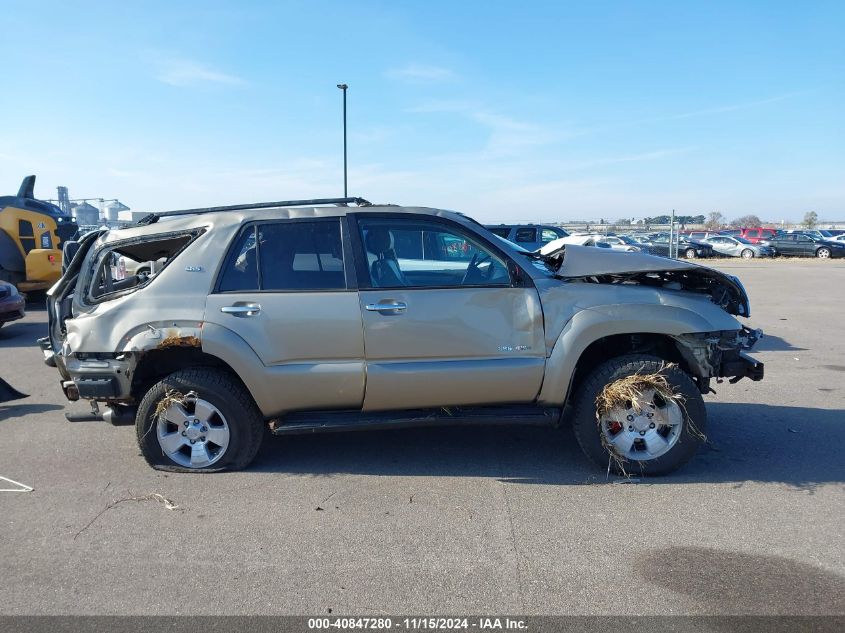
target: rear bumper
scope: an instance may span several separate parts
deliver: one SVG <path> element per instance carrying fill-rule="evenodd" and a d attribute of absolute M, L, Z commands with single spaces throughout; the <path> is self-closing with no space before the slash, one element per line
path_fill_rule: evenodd
<path fill-rule="evenodd" d="M 58 369 L 61 378 L 60 383 L 62 390 L 69 401 L 84 399 L 110 402 L 131 400 L 130 392 L 131 382 L 129 378 L 129 364 L 128 360 L 106 359 L 80 359 L 73 356 L 67 357 L 54 351 L 48 337 L 37 340 L 44 355 L 44 364 Z"/>

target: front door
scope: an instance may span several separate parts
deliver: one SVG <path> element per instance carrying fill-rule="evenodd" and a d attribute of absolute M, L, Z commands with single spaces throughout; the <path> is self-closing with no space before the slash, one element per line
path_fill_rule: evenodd
<path fill-rule="evenodd" d="M 347 284 L 347 272 L 353 267 L 351 253 L 344 251 L 340 219 L 334 218 L 279 220 L 246 226 L 231 248 L 214 293 L 207 297 L 203 345 L 223 344 L 222 339 L 235 336 L 246 342 L 260 360 L 261 380 L 252 388 L 261 390 L 266 415 L 308 408 L 360 408 L 363 401 L 365 372 L 362 324 L 357 292 Z"/>
<path fill-rule="evenodd" d="M 480 404 L 533 402 L 542 384 L 545 360 L 542 310 L 537 291 L 528 279 L 519 280 L 501 251 L 466 228 L 449 220 L 411 214 L 371 215 L 362 213 L 357 217 L 360 305 L 363 320 L 367 370 L 364 410 L 381 410 Z"/>

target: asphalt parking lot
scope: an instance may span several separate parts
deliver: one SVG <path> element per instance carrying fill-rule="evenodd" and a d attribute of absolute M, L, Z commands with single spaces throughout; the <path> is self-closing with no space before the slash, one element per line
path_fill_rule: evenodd
<path fill-rule="evenodd" d="M 0 329 L 0 374 L 30 398 L 0 405 L 0 475 L 34 487 L 29 493 L 0 492 L 0 614 L 290 614 L 509 613 L 532 614 L 845 614 L 845 304 L 845 261 L 721 261 L 716 266 L 739 275 L 750 293 L 754 325 L 767 332 L 754 355 L 767 364 L 764 382 L 715 385 L 719 394 L 707 397 L 710 443 L 683 471 L 665 478 L 630 482 L 607 476 L 584 459 L 568 428 L 426 429 L 272 438 L 249 471 L 216 475 L 167 474 L 151 470 L 139 455 L 132 428 L 95 423 L 68 423 L 62 414 L 83 404 L 68 406 L 59 388 L 56 371 L 43 365 L 34 342 L 45 330 L 46 313 L 33 305 L 26 319 Z M 153 492 L 179 506 L 170 510 Z"/>

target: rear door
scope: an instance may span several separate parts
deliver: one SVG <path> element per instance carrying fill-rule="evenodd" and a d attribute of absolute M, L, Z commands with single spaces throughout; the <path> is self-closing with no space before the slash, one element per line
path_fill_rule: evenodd
<path fill-rule="evenodd" d="M 801 255 L 798 240 L 799 234 L 790 234 L 783 236 L 783 240 L 778 243 L 778 251 L 783 254 L 789 256 L 796 256 Z"/>
<path fill-rule="evenodd" d="M 515 266 L 495 245 L 452 220 L 417 214 L 357 214 L 354 232 L 367 365 L 367 379 L 364 410 L 383 410 L 481 404 L 530 402 L 536 399 L 543 377 L 545 362 L 542 309 L 537 292 L 527 275 L 517 275 Z"/>
<path fill-rule="evenodd" d="M 336 218 L 279 220 L 245 226 L 231 247 L 213 293 L 207 298 L 203 342 L 204 348 L 209 324 L 218 326 L 244 340 L 261 360 L 265 393 L 269 394 L 276 412 L 313 408 L 360 408 L 363 400 L 365 371 L 362 322 L 354 280 L 354 266 L 343 222 Z"/>

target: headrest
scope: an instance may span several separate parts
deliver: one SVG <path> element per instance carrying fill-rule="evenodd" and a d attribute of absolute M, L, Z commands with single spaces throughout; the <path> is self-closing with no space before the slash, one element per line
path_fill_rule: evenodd
<path fill-rule="evenodd" d="M 376 255 L 380 255 L 385 253 L 393 248 L 394 241 L 391 232 L 385 228 L 372 228 L 368 230 L 366 237 L 366 247 L 368 251 Z"/>

